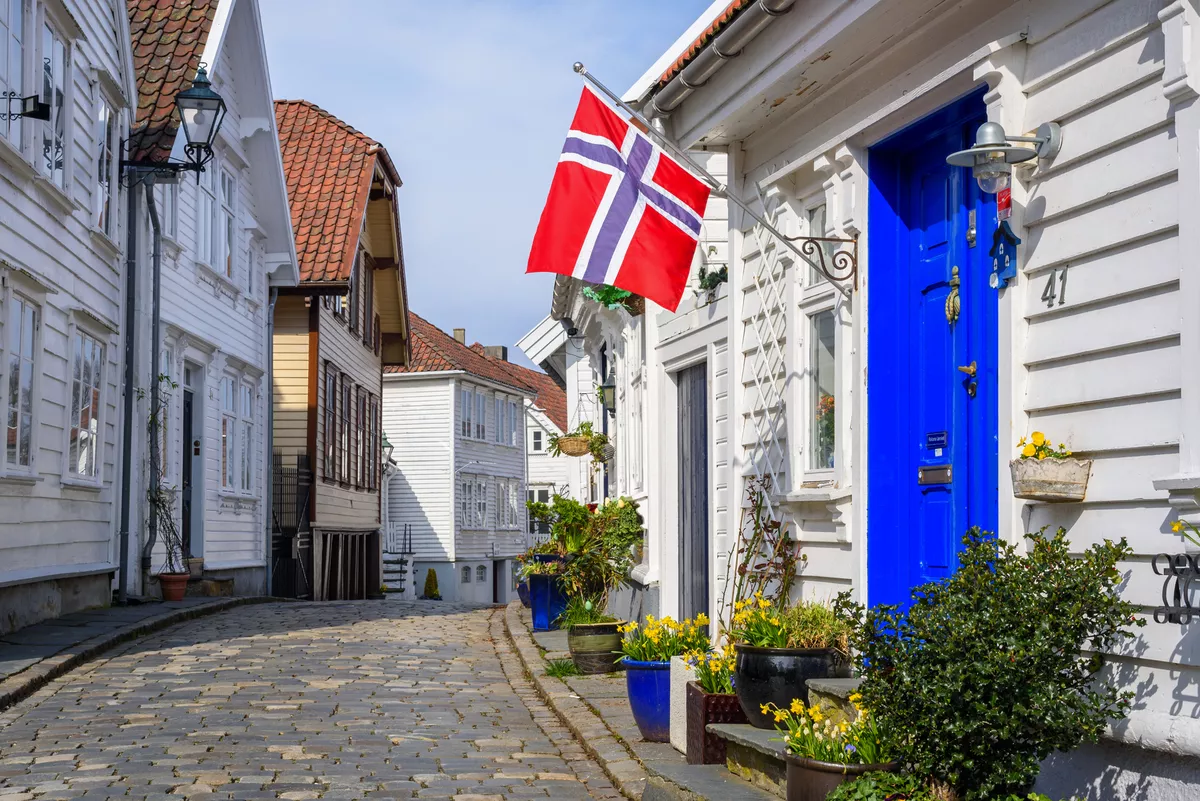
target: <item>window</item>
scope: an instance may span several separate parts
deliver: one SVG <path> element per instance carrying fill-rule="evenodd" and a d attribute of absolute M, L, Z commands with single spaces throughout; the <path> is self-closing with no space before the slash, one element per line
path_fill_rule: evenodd
<path fill-rule="evenodd" d="M 351 272 L 349 283 L 349 329 L 353 334 L 358 332 L 360 307 L 359 288 L 359 281 L 363 267 L 363 254 L 360 249 L 356 258 L 356 263 Z"/>
<path fill-rule="evenodd" d="M 465 387 L 461 390 L 460 397 L 461 437 L 469 438 L 473 436 L 473 423 L 474 393 L 470 388 Z"/>
<path fill-rule="evenodd" d="M 40 319 L 40 308 L 22 296 L 14 294 L 9 301 L 9 313 L 4 325 L 8 330 L 8 373 L 9 379 L 6 463 L 9 467 L 32 468 L 34 412 L 33 389 L 35 372 L 36 341 Z"/>
<path fill-rule="evenodd" d="M 352 383 L 348 380 L 348 376 L 343 374 L 340 378 L 341 393 L 339 423 L 339 479 L 343 484 L 348 484 L 350 480 L 351 464 L 348 456 L 350 451 L 352 416 L 354 408 L 352 404 Z"/>
<path fill-rule="evenodd" d="M 509 421 L 507 430 L 508 438 L 508 444 L 512 446 L 517 446 L 519 439 L 518 429 L 519 419 L 518 402 L 514 401 L 509 401 Z"/>
<path fill-rule="evenodd" d="M 197 238 L 198 250 L 197 257 L 200 262 L 216 269 L 219 256 L 218 188 L 217 184 L 219 171 L 211 162 L 207 169 L 200 173 L 197 196 L 198 212 L 198 224 Z"/>
<path fill-rule="evenodd" d="M 381 422 L 379 399 L 368 393 L 368 412 L 369 416 L 368 439 L 368 489 L 373 490 L 379 489 L 379 478 L 382 467 Z"/>
<path fill-rule="evenodd" d="M 477 583 L 484 583 L 487 579 L 487 567 L 484 565 L 478 565 L 476 568 L 476 579 Z"/>
<path fill-rule="evenodd" d="M 477 514 L 476 505 L 476 477 L 464 475 L 460 480 L 460 517 L 462 529 L 471 529 L 475 527 Z"/>
<path fill-rule="evenodd" d="M 380 355 L 382 342 L 382 334 L 380 316 L 379 314 L 375 314 L 373 320 L 373 351 L 376 356 Z"/>
<path fill-rule="evenodd" d="M 325 362 L 325 379 L 324 398 L 325 402 L 324 417 L 324 433 L 323 476 L 326 481 L 332 481 L 336 479 L 337 468 L 336 463 L 337 391 L 337 369 L 329 362 Z"/>
<path fill-rule="evenodd" d="M 65 99 L 68 62 L 67 48 L 62 36 L 48 22 L 43 26 L 41 59 L 43 67 L 41 98 L 50 105 L 50 119 L 43 124 L 41 169 L 44 175 L 55 185 L 65 191 L 67 187 L 65 174 L 66 160 L 66 127 L 68 115 Z"/>
<path fill-rule="evenodd" d="M 487 509 L 488 511 L 487 499 L 488 491 L 486 482 L 483 477 L 476 477 L 475 486 L 475 499 L 476 511 L 475 526 L 480 529 L 487 528 Z"/>
<path fill-rule="evenodd" d="M 486 440 L 486 396 L 481 392 L 476 392 L 476 399 L 475 434 L 475 439 Z"/>
<path fill-rule="evenodd" d="M 0 84 L 0 96 L 14 95 L 18 97 L 25 95 L 24 66 L 25 55 L 24 46 L 25 39 L 24 22 L 24 0 L 0 0 Z M 22 127 L 22 118 L 11 118 L 0 116 L 0 134 L 19 150 L 23 148 Z M 5 113 L 10 108 L 4 108 Z"/>
<path fill-rule="evenodd" d="M 232 280 L 234 276 L 238 243 L 235 209 L 236 197 L 236 178 L 226 170 L 220 170 L 221 210 L 221 223 L 218 236 L 214 241 L 214 249 L 219 256 L 220 266 L 226 277 Z"/>
<path fill-rule="evenodd" d="M 254 416 L 253 389 L 250 384 L 244 383 L 240 385 L 240 401 L 239 405 L 240 423 L 239 437 L 240 441 L 240 490 L 248 493 L 253 490 L 254 466 Z"/>
<path fill-rule="evenodd" d="M 497 528 L 519 528 L 519 492 L 520 484 L 518 479 L 497 479 Z"/>
<path fill-rule="evenodd" d="M 461 582 L 464 584 L 469 584 L 471 581 L 471 570 L 470 566 L 463 566 L 461 570 Z"/>
<path fill-rule="evenodd" d="M 116 236 L 115 220 L 114 161 L 117 146 L 117 134 L 116 130 L 118 115 L 107 101 L 101 97 L 97 105 L 97 144 L 96 183 L 94 189 L 94 210 L 96 227 L 111 238 Z"/>
<path fill-rule="evenodd" d="M 363 334 L 362 343 L 368 348 L 373 348 L 375 335 L 374 290 L 374 272 L 371 261 L 364 257 L 362 265 L 362 277 Z"/>
<path fill-rule="evenodd" d="M 160 184 L 156 187 L 158 191 L 160 223 L 164 237 L 174 240 L 178 235 L 178 184 Z"/>
<path fill-rule="evenodd" d="M 236 401 L 235 380 L 230 377 L 222 377 L 220 385 L 221 411 L 222 415 L 221 430 L 221 485 L 223 489 L 230 490 L 235 488 L 237 456 L 236 447 L 238 419 Z"/>
<path fill-rule="evenodd" d="M 814 469 L 834 469 L 836 431 L 835 420 L 836 372 L 835 319 L 833 310 L 826 310 L 810 316 L 810 357 L 811 427 L 810 431 L 811 453 L 809 468 Z"/>
<path fill-rule="evenodd" d="M 530 429 L 530 453 L 540 453 L 544 451 L 543 432 L 540 428 Z"/>
<path fill-rule="evenodd" d="M 535 521 L 531 515 L 528 524 L 528 532 L 532 535 L 538 535 L 539 541 L 550 534 L 550 524 L 543 521 Z M 551 495 L 550 489 L 545 488 L 527 490 L 527 502 L 549 504 Z"/>
<path fill-rule="evenodd" d="M 103 381 L 104 346 L 96 339 L 85 333 L 76 331 L 73 341 L 73 353 L 71 411 L 69 438 L 69 472 L 73 475 L 89 478 L 97 478 L 102 457 L 99 452 L 101 397 Z"/>
<path fill-rule="evenodd" d="M 504 435 L 504 426 L 501 424 L 505 417 L 504 401 L 500 397 L 496 397 L 494 402 L 496 425 L 494 431 L 494 438 L 496 443 L 505 443 L 506 439 Z"/>
<path fill-rule="evenodd" d="M 508 527 L 510 518 L 509 511 L 509 483 L 507 479 L 498 478 L 495 483 L 496 485 L 496 528 L 504 528 Z"/>
<path fill-rule="evenodd" d="M 369 417 L 368 395 L 364 388 L 358 387 L 357 392 L 357 417 L 358 423 L 355 428 L 357 464 L 355 483 L 358 488 L 370 487 L 370 467 L 372 455 L 369 448 L 370 440 L 370 430 L 373 426 L 373 422 Z"/>

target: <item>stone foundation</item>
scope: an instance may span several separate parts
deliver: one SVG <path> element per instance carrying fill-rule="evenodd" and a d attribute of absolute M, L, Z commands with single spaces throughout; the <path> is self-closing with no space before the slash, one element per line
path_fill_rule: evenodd
<path fill-rule="evenodd" d="M 112 573 L 99 574 L 29 582 L 0 588 L 0 635 L 49 619 L 90 608 L 109 606 L 112 598 Z"/>

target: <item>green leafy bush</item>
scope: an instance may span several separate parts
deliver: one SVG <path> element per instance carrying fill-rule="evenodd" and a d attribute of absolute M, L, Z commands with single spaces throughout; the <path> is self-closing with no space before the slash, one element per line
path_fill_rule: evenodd
<path fill-rule="evenodd" d="M 837 787 L 826 796 L 826 801 L 934 801 L 934 797 L 919 779 L 908 774 L 872 772 Z"/>
<path fill-rule="evenodd" d="M 863 683 L 859 691 L 910 772 L 936 780 L 967 801 L 992 801 L 1012 794 L 1025 795 L 1046 756 L 1098 740 L 1108 720 L 1126 715 L 1133 693 L 1121 692 L 1098 676 L 1107 653 L 1145 622 L 1134 618 L 1135 606 L 1118 598 L 1120 576 L 1115 566 L 1132 553 L 1124 541 L 1097 545 L 1073 557 L 1064 532 L 1030 535 L 1027 554 L 975 528 L 965 536 L 958 571 L 949 579 L 916 588 L 907 614 L 892 605 L 866 610 L 842 601 L 858 622 L 851 639 Z"/>
<path fill-rule="evenodd" d="M 606 614 L 603 610 L 603 604 L 598 600 L 592 600 L 576 597 L 569 600 L 564 610 L 556 620 L 557 625 L 564 630 L 569 630 L 575 626 L 618 622 L 616 617 Z"/>

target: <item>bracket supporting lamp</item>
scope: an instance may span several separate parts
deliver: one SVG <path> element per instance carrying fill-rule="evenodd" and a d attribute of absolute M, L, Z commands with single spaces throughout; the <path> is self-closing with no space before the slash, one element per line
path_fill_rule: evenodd
<path fill-rule="evenodd" d="M 39 96 L 35 95 L 21 97 L 14 91 L 0 94 L 7 102 L 7 107 L 5 111 L 0 113 L 0 120 L 13 120 L 24 118 L 46 121 L 50 121 L 50 104 L 41 101 Z M 14 102 L 20 102 L 20 111 L 16 112 L 10 111 Z"/>
<path fill-rule="evenodd" d="M 1046 160 L 1053 159 L 1060 151 L 1062 138 L 1060 126 L 1055 123 L 1043 123 L 1037 130 L 1034 136 L 1008 136 L 1000 124 L 987 121 L 977 129 L 975 144 L 970 148 L 953 153 L 946 159 L 948 166 L 971 167 L 981 190 L 989 194 L 995 194 L 1011 186 L 1012 165 L 1029 161 L 1035 158 Z M 1013 143 L 1028 143 L 1036 146 L 1030 147 Z"/>
<path fill-rule="evenodd" d="M 207 163 L 213 159 L 213 143 L 227 113 L 227 106 L 222 96 L 213 90 L 204 64 L 200 64 L 190 87 L 178 93 L 174 99 L 185 138 L 186 161 L 181 162 L 141 160 L 122 161 L 121 168 L 135 177 L 144 173 L 152 173 L 162 176 L 166 173 L 177 173 L 181 171 L 194 171 L 198 183 Z"/>

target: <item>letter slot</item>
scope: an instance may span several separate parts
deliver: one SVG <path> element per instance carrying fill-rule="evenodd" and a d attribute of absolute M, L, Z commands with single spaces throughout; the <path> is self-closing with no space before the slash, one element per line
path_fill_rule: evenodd
<path fill-rule="evenodd" d="M 948 484 L 952 483 L 952 465 L 947 464 L 943 465 L 939 465 L 920 467 L 918 471 L 918 481 L 919 485 L 933 485 Z"/>

